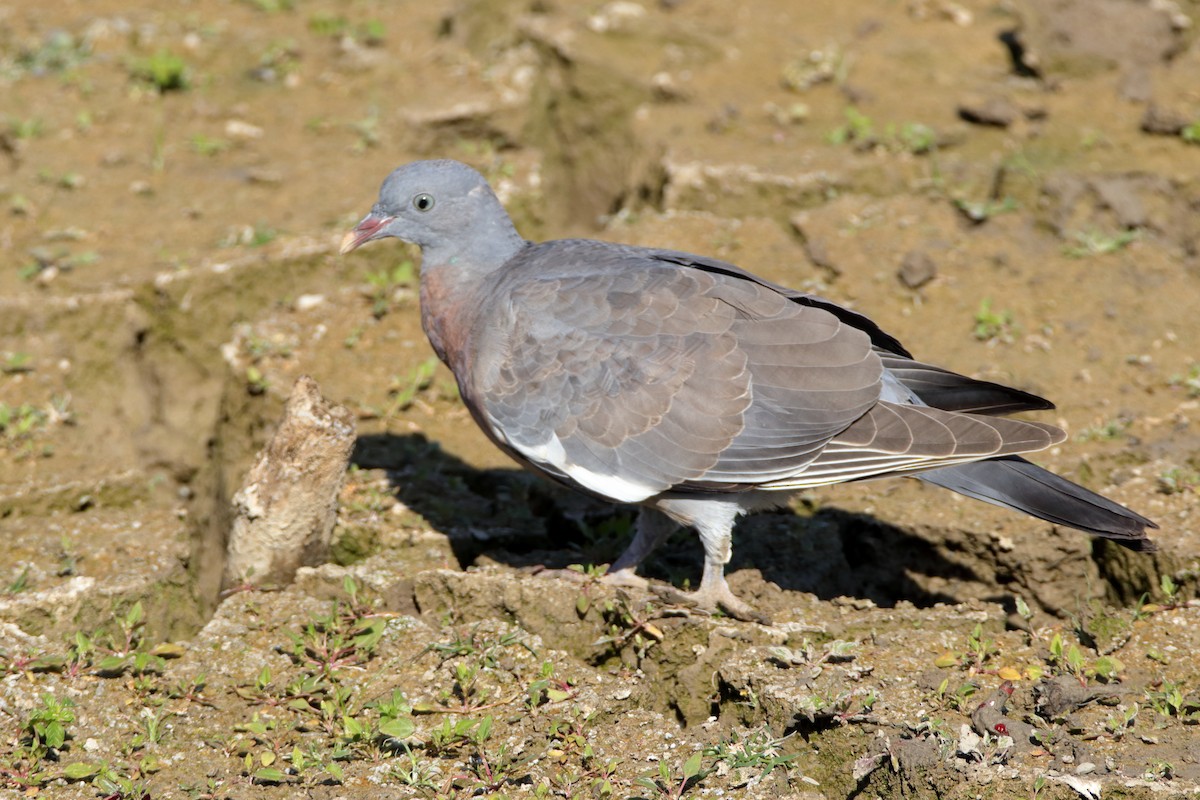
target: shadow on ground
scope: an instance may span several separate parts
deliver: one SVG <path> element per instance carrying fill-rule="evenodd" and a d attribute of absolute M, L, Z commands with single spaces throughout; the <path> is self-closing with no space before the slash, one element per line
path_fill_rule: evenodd
<path fill-rule="evenodd" d="M 420 435 L 375 434 L 359 437 L 351 462 L 361 469 L 385 469 L 398 499 L 448 538 L 461 568 L 492 562 L 517 568 L 541 565 L 557 569 L 573 564 L 609 564 L 630 541 L 636 509 L 602 503 L 553 485 L 517 469 L 475 469 Z M 734 556 L 727 570 L 736 586 L 740 570 L 758 570 L 762 580 L 786 591 L 809 593 L 823 600 L 844 597 L 867 600 L 881 607 L 891 607 L 903 599 L 921 608 L 965 599 L 952 591 L 929 591 L 930 579 L 950 585 L 988 581 L 968 564 L 946 558 L 938 544 L 864 513 L 852 513 L 832 508 L 803 508 L 798 512 L 787 508 L 743 518 L 735 532 Z M 682 529 L 645 563 L 643 574 L 684 588 L 698 583 L 702 552 L 693 532 Z"/>

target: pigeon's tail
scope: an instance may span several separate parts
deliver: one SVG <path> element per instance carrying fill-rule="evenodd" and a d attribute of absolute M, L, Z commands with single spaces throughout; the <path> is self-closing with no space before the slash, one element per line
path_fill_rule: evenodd
<path fill-rule="evenodd" d="M 1130 549 L 1142 552 L 1153 552 L 1158 548 L 1146 535 L 1146 528 L 1158 528 L 1154 522 L 1118 504 L 1035 465 L 1018 456 L 1005 456 L 931 471 L 915 476 L 925 481 L 979 500 L 1020 511 L 1056 524 L 1070 527 L 1113 540 Z"/>

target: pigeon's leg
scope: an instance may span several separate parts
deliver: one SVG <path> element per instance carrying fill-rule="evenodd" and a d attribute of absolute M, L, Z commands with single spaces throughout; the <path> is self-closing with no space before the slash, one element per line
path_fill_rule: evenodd
<path fill-rule="evenodd" d="M 708 612 L 715 611 L 718 607 L 737 619 L 770 624 L 770 619 L 734 595 L 724 576 L 724 567 L 731 558 L 733 526 L 743 509 L 738 503 L 709 500 L 659 500 L 659 506 L 673 518 L 696 529 L 705 550 L 704 567 L 700 587 L 692 593 L 672 592 L 668 596 L 672 599 Z"/>
<path fill-rule="evenodd" d="M 648 581 L 636 574 L 637 568 L 665 539 L 679 527 L 677 523 L 664 514 L 651 508 L 643 507 L 640 511 L 635 526 L 635 537 L 626 549 L 609 568 L 604 578 L 604 582 L 612 585 L 645 589 L 648 585 Z"/>

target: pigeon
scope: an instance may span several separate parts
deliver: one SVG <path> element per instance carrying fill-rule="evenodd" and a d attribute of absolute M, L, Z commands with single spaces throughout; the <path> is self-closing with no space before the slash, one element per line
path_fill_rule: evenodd
<path fill-rule="evenodd" d="M 704 548 L 700 586 L 686 598 L 691 607 L 747 620 L 766 619 L 731 591 L 724 576 L 736 520 L 748 512 L 783 505 L 796 490 L 892 476 L 911 476 L 958 493 L 1115 541 L 1137 552 L 1156 549 L 1145 529 L 1158 527 L 1151 520 L 1021 458 L 1065 440 L 1065 433 L 1052 425 L 1005 416 L 1017 412 L 1054 408 L 1051 402 L 1024 391 L 970 378 L 919 360 L 868 317 L 823 298 L 776 285 L 732 264 L 702 255 L 583 239 L 530 242 L 522 237 L 481 173 L 452 159 L 408 163 L 388 175 L 370 212 L 341 241 L 343 255 L 372 240 L 394 237 L 420 247 L 420 317 L 431 346 L 453 373 L 469 413 L 492 442 L 531 472 L 603 500 L 639 506 L 633 541 L 606 572 L 605 580 L 616 585 L 647 587 L 636 567 L 680 525 L 694 528 Z"/>

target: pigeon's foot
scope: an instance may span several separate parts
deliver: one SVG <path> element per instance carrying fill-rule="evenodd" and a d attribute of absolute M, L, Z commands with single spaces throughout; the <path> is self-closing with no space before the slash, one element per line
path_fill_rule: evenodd
<path fill-rule="evenodd" d="M 540 565 L 523 570 L 526 574 L 530 574 L 542 578 L 553 578 L 560 579 L 575 583 L 583 583 L 592 579 L 583 572 L 573 569 L 565 569 L 547 568 Z"/>
<path fill-rule="evenodd" d="M 610 569 L 601 579 L 604 584 L 615 587 L 645 590 L 650 589 L 650 583 L 647 579 L 637 575 L 633 567 L 614 570 Z"/>
<path fill-rule="evenodd" d="M 719 583 L 711 583 L 691 592 L 683 592 L 673 587 L 653 587 L 654 592 L 667 602 L 692 608 L 710 614 L 719 609 L 738 620 L 766 625 L 772 624 L 770 617 L 760 612 L 735 596 L 723 580 Z"/>

